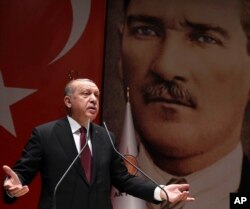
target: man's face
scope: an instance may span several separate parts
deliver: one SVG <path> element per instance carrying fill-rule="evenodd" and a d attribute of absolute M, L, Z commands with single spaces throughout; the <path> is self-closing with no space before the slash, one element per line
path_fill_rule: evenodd
<path fill-rule="evenodd" d="M 71 115 L 76 121 L 80 122 L 87 121 L 89 118 L 91 121 L 95 119 L 98 113 L 99 109 L 99 90 L 97 86 L 94 83 L 87 80 L 77 80 L 72 83 L 72 86 L 73 92 L 70 96 L 66 96 L 66 104 L 71 110 Z"/>
<path fill-rule="evenodd" d="M 241 126 L 245 107 L 249 99 L 250 73 L 250 64 L 247 52 L 247 40 L 240 23 L 240 16 L 239 1 L 230 0 L 132 0 L 127 11 L 127 18 L 122 30 L 122 53 L 121 57 L 123 73 L 125 84 L 130 87 L 130 98 L 136 130 L 144 143 L 152 152 L 173 158 L 190 157 L 203 154 L 209 151 L 223 155 L 231 150 L 240 139 Z"/>

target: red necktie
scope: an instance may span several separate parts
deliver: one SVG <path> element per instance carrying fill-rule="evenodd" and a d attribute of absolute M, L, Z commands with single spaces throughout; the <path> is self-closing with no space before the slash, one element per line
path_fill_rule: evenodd
<path fill-rule="evenodd" d="M 83 169 L 84 169 L 87 180 L 90 182 L 91 178 L 92 168 L 92 158 L 89 146 L 87 144 L 86 146 L 82 152 L 81 155 L 81 162 Z M 80 134 L 81 132 L 80 138 L 81 148 L 85 145 L 86 141 L 86 130 L 83 126 L 81 129 L 80 127 Z"/>

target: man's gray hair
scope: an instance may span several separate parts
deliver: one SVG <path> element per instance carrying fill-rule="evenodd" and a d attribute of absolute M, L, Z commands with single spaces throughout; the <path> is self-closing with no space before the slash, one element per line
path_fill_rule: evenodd
<path fill-rule="evenodd" d="M 94 83 L 94 84 L 96 83 L 92 80 L 87 78 L 77 78 L 79 79 L 74 79 L 68 82 L 65 87 L 64 92 L 64 96 L 68 96 L 72 94 L 72 92 L 73 94 L 75 89 L 72 84 L 78 81 L 80 82 L 84 81 L 88 81 Z"/>

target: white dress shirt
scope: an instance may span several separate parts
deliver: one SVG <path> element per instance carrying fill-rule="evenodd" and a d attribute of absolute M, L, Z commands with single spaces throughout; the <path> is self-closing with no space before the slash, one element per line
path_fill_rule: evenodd
<path fill-rule="evenodd" d="M 81 148 L 80 141 L 80 131 L 81 125 L 71 117 L 69 116 L 67 116 L 71 129 L 74 139 L 75 143 L 78 153 L 80 152 L 80 146 Z M 92 154 L 92 147 L 91 140 L 88 140 L 88 145 L 90 149 L 90 150 Z M 86 126 L 85 128 L 87 129 Z M 91 137 L 90 134 L 89 136 Z"/>

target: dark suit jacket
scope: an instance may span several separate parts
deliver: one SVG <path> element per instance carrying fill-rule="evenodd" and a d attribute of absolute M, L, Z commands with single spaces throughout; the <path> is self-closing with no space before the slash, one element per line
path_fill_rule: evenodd
<path fill-rule="evenodd" d="M 118 154 L 116 154 L 112 147 L 107 133 L 104 128 L 92 123 L 90 126 L 90 131 L 93 155 L 93 172 L 92 180 L 90 184 L 85 180 L 85 175 L 78 159 L 58 187 L 56 195 L 56 203 L 57 209 L 112 209 L 110 197 L 111 187 L 113 185 L 122 191 L 144 199 L 144 200 L 157 203 L 154 199 L 154 193 L 155 185 L 139 178 L 128 174 L 127 170 Z M 21 159 L 17 162 L 13 168 L 18 175 L 24 185 L 29 184 L 39 171 L 41 174 L 42 188 L 39 205 L 39 209 L 53 209 L 53 194 L 55 186 L 61 177 L 78 153 L 75 144 L 68 120 L 65 118 L 60 120 L 51 122 L 37 127 L 33 130 L 31 137 L 23 151 Z M 5 201 L 10 203 L 14 202 L 15 198 L 10 198 L 5 194 Z"/>

